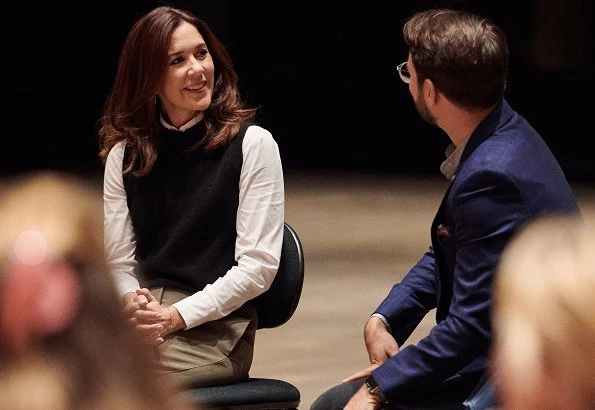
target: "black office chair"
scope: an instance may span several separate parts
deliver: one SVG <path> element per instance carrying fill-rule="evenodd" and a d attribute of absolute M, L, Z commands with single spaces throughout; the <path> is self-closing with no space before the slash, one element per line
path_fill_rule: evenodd
<path fill-rule="evenodd" d="M 300 391 L 292 384 L 284 380 L 265 378 L 250 378 L 245 381 L 227 385 L 189 389 L 182 393 L 194 404 L 201 409 L 233 410 L 238 409 L 297 409 L 300 402 Z M 257 308 L 258 316 L 258 329 L 278 327 L 287 322 L 296 310 L 302 291 L 304 276 L 304 258 L 302 246 L 297 234 L 291 226 L 285 223 L 280 265 L 276 276 L 269 290 L 259 296 L 252 301 Z"/>

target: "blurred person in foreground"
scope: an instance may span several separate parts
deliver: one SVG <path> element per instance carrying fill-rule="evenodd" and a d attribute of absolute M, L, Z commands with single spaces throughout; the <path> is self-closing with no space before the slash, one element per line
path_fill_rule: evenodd
<path fill-rule="evenodd" d="M 270 132 L 255 123 L 255 109 L 247 107 L 240 94 L 237 75 L 225 47 L 204 21 L 188 11 L 161 5 L 140 17 L 129 31 L 122 50 L 116 75 L 100 121 L 100 156 L 104 164 L 104 228 L 107 257 L 123 301 L 125 311 L 146 343 L 155 346 L 158 373 L 182 387 L 220 385 L 246 380 L 252 363 L 258 314 L 250 301 L 270 288 L 279 267 L 284 225 L 284 183 L 279 149 Z"/>
<path fill-rule="evenodd" d="M 509 53 L 505 33 L 488 19 L 461 10 L 430 9 L 414 14 L 403 26 L 403 36 L 409 52 L 407 61 L 397 67 L 401 79 L 407 84 L 417 111 L 423 119 L 444 131 L 451 141 L 440 169 L 450 183 L 430 228 L 431 246 L 400 282 L 396 283 L 365 324 L 364 335 L 370 366 L 348 377 L 340 384 L 323 393 L 312 405 L 312 409 L 458 409 L 488 369 L 488 354 L 492 341 L 491 311 L 493 278 L 501 253 L 507 242 L 519 228 L 536 216 L 549 213 L 580 213 L 574 194 L 558 162 L 540 135 L 504 98 L 508 71 Z M 432 309 L 436 309 L 436 324 L 418 344 L 403 345 L 424 316 Z"/>
<path fill-rule="evenodd" d="M 593 302 L 595 291 L 595 243 L 593 239 L 594 226 L 575 218 L 545 217 L 531 224 L 512 241 L 505 251 L 495 279 L 494 292 L 494 333 L 493 364 L 495 375 L 494 381 L 500 409 L 505 410 L 521 409 L 528 410 L 554 409 L 575 410 L 595 409 L 595 308 Z"/>
<path fill-rule="evenodd" d="M 101 191 L 94 188 L 90 182 L 59 173 L 46 171 L 22 176 L 3 182 L 0 192 L 0 407 L 13 410 L 114 409 L 189 409 L 173 392 L 170 386 L 155 379 L 149 349 L 138 339 L 123 314 L 114 283 L 105 263 L 102 228 Z"/>

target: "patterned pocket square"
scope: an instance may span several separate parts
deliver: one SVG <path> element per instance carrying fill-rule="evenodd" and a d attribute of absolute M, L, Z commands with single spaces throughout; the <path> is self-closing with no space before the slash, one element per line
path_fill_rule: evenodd
<path fill-rule="evenodd" d="M 437 226 L 436 231 L 437 235 L 440 240 L 444 240 L 448 238 L 450 236 L 451 232 L 451 227 L 448 226 L 443 224 L 441 224 Z"/>

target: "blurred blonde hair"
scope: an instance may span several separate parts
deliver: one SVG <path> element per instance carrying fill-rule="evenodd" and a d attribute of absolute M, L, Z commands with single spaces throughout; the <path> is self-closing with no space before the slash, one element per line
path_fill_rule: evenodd
<path fill-rule="evenodd" d="M 570 396 L 591 408 L 595 405 L 595 278 L 595 243 L 592 238 L 595 227 L 584 222 L 579 218 L 555 215 L 541 218 L 528 225 L 510 242 L 502 257 L 494 288 L 494 323 L 496 362 L 507 371 L 500 383 L 505 383 L 524 397 L 536 397 L 552 393 L 544 390 L 540 383 L 546 378 L 563 381 L 564 386 L 557 385 L 560 392 L 567 388 L 574 393 Z M 528 402 L 525 408 L 531 408 Z"/>
<path fill-rule="evenodd" d="M 7 257 L 10 251 L 24 231 L 32 229 L 42 234 L 48 246 L 48 257 L 71 257 L 89 264 L 102 266 L 104 259 L 102 224 L 102 202 L 101 193 L 88 181 L 62 173 L 46 171 L 16 178 L 7 182 L 0 195 L 0 257 Z"/>
<path fill-rule="evenodd" d="M 189 408 L 154 374 L 149 350 L 138 342 L 124 318 L 114 284 L 105 264 L 103 238 L 102 198 L 99 184 L 63 173 L 46 171 L 31 174 L 5 182 L 0 190 L 0 298 L 3 294 L 3 288 L 16 263 L 29 263 L 28 258 L 51 261 L 62 261 L 73 270 L 80 293 L 80 302 L 68 326 L 54 333 L 37 335 L 27 346 L 25 354 L 16 354 L 8 349 L 11 335 L 3 335 L 6 345 L 0 346 L 0 406 L 13 410 L 26 409 L 181 409 Z M 43 275 L 51 273 L 41 263 L 36 274 Z M 21 245 L 23 233 L 33 233 L 27 237 L 32 243 Z M 8 312 L 9 316 L 20 312 Z"/>

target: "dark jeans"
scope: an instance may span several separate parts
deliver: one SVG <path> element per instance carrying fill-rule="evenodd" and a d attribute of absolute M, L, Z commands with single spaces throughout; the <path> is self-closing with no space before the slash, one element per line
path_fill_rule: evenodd
<path fill-rule="evenodd" d="M 496 390 L 493 381 L 486 374 L 478 384 L 474 390 L 464 403 L 466 407 L 465 408 L 469 410 L 485 410 L 497 408 L 499 404 Z"/>
<path fill-rule="evenodd" d="M 458 375 L 453 377 L 432 388 L 426 389 L 418 393 L 390 400 L 382 409 L 387 410 L 463 410 L 467 408 L 462 404 L 474 389 L 481 377 L 482 373 L 470 373 L 472 374 Z M 342 383 L 328 390 L 316 399 L 310 409 L 313 410 L 342 410 L 349 400 L 364 383 L 364 378 L 351 382 Z"/>

